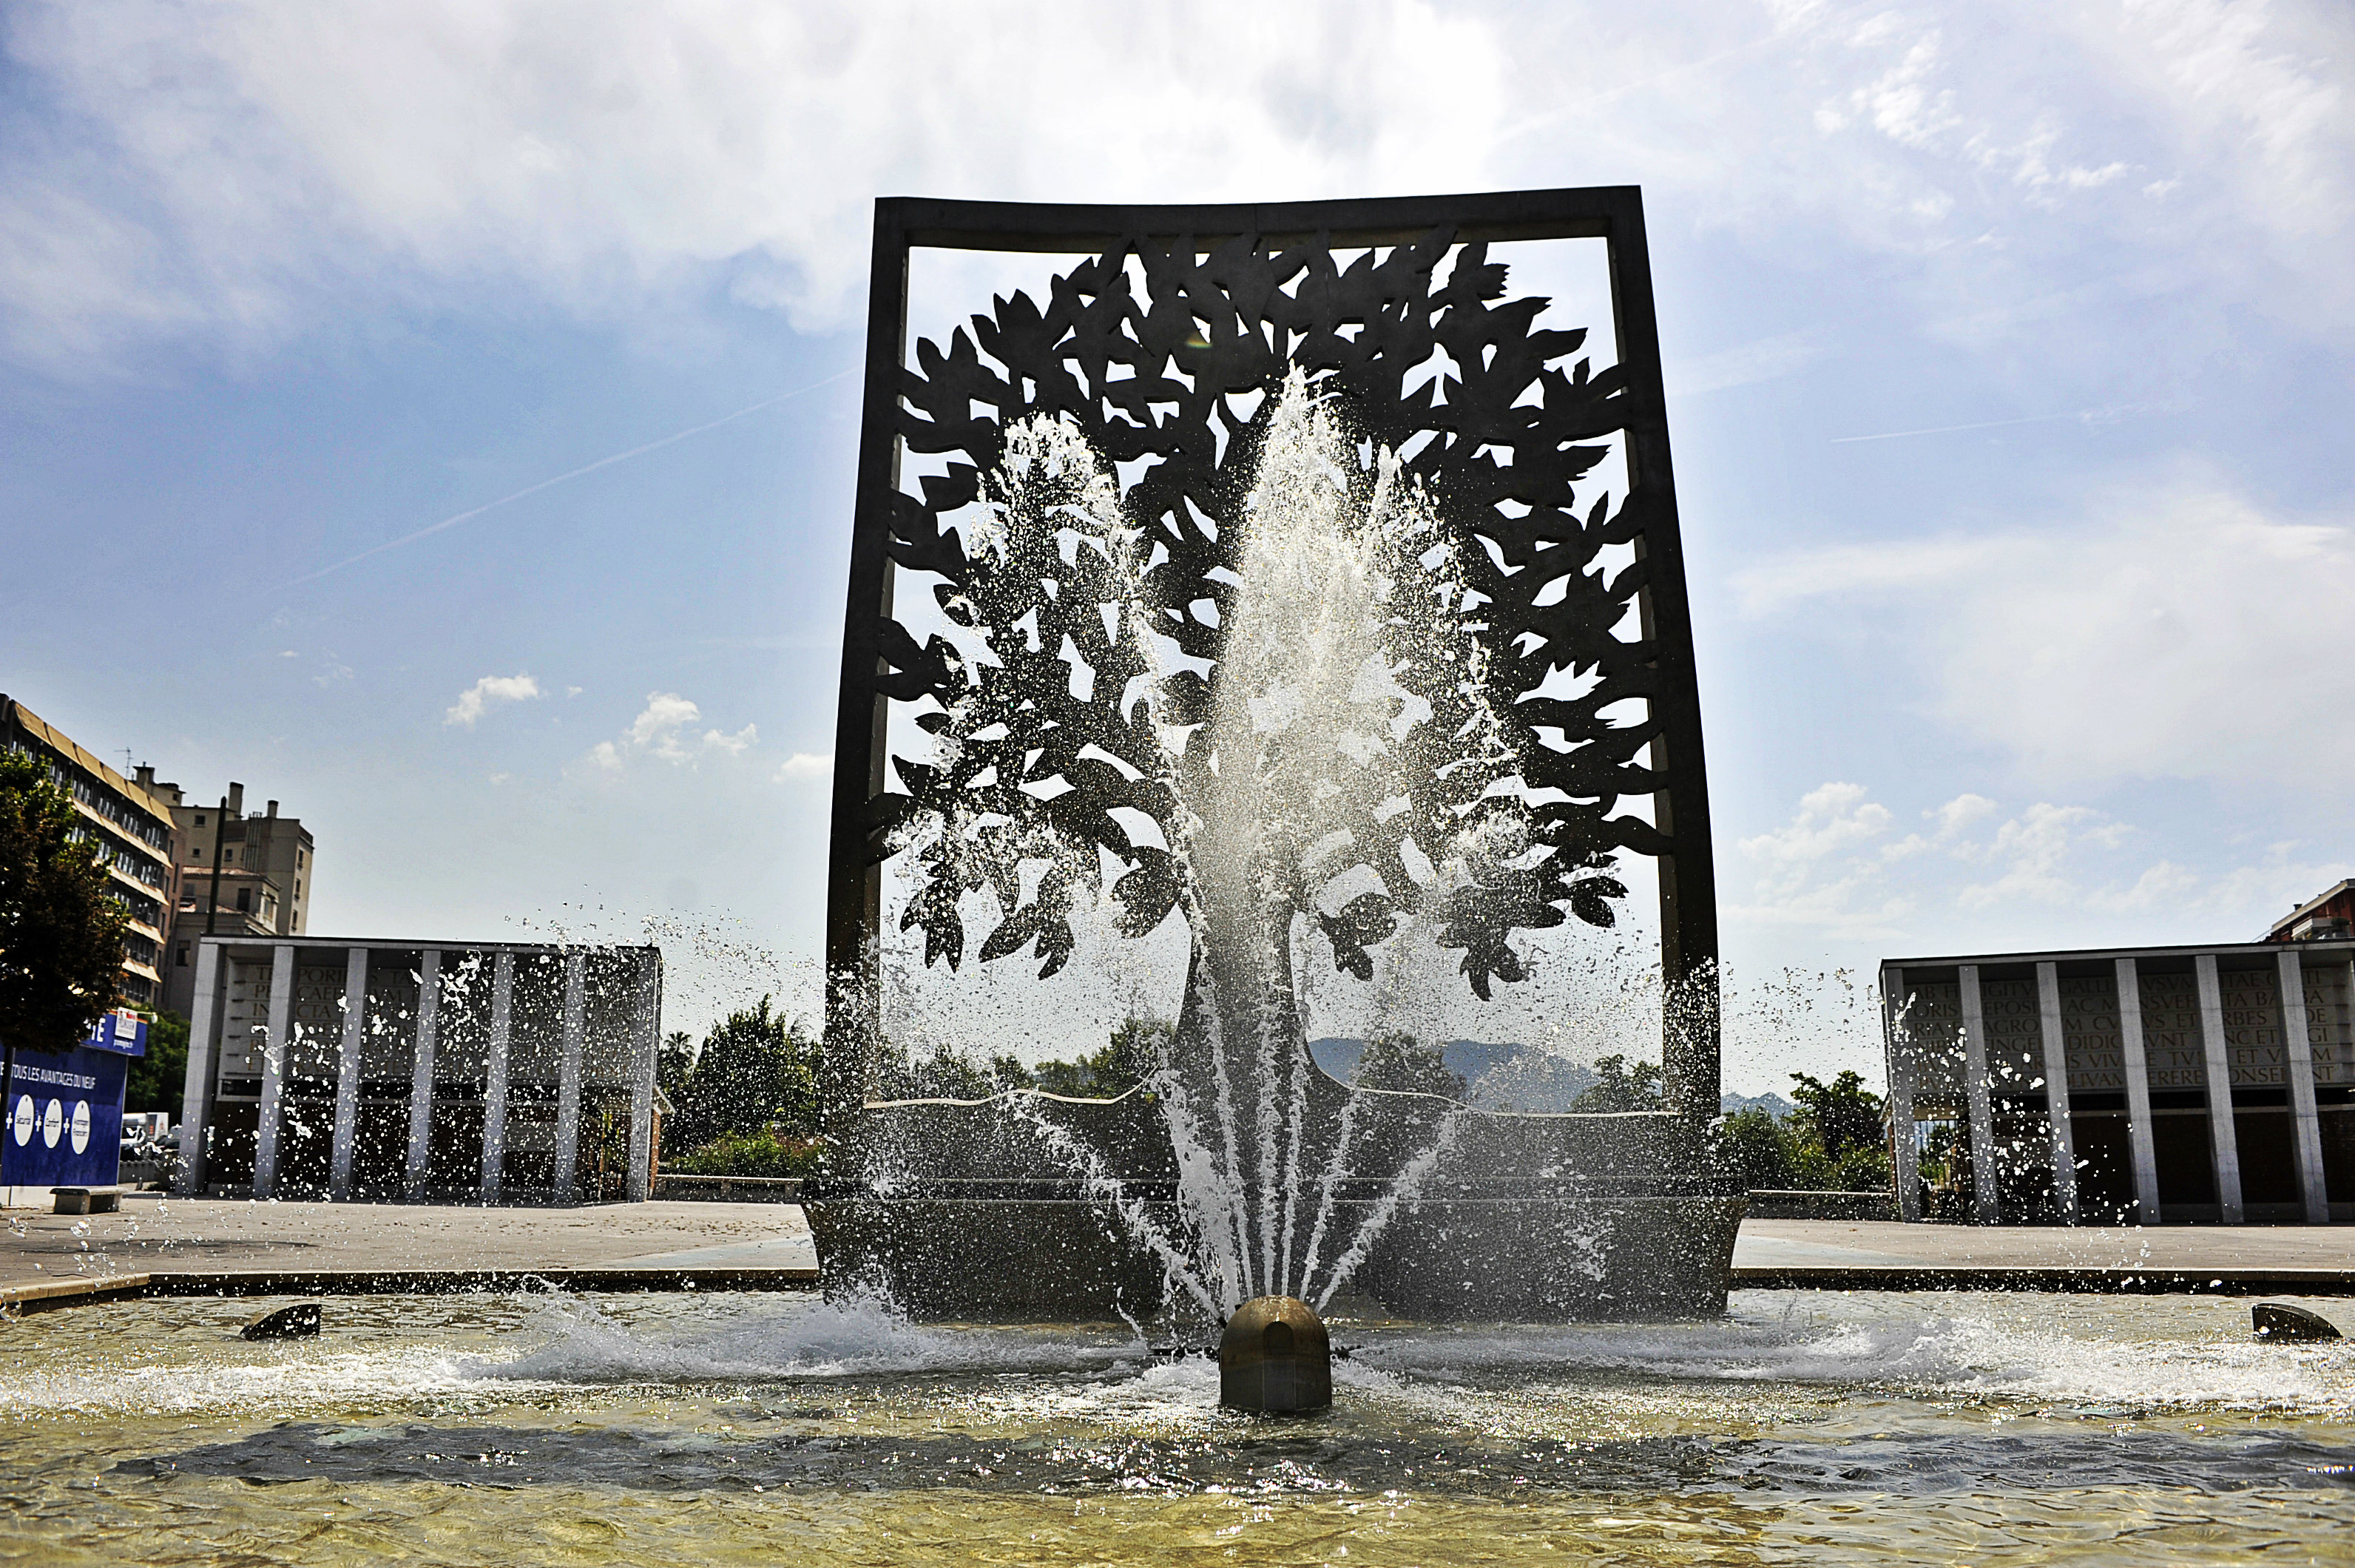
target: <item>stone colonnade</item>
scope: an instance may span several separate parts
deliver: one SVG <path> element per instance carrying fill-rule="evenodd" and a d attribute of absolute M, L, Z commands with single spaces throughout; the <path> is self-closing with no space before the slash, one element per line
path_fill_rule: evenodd
<path fill-rule="evenodd" d="M 343 1200 L 445 1197 L 496 1201 L 525 1191 L 566 1202 L 582 1198 L 584 1112 L 593 1111 L 594 1169 L 619 1176 L 619 1197 L 644 1201 L 651 1188 L 655 1132 L 655 1071 L 660 1024 L 661 957 L 657 948 L 359 943 L 304 937 L 284 941 L 207 937 L 198 946 L 177 1189 L 186 1193 L 243 1189 L 261 1199 L 297 1192 Z"/>
<path fill-rule="evenodd" d="M 1898 1196 L 1904 1219 L 1923 1218 L 1919 1147 L 1911 1133 L 1920 1120 L 1958 1123 L 1948 1163 L 1971 1174 L 1947 1191 L 1979 1223 L 2034 1217 L 2066 1223 L 2175 1220 L 2240 1224 L 2251 1218 L 2321 1223 L 2355 1217 L 2355 1040 L 2350 1040 L 2355 946 L 2319 943 L 1888 961 L 1881 969 Z"/>

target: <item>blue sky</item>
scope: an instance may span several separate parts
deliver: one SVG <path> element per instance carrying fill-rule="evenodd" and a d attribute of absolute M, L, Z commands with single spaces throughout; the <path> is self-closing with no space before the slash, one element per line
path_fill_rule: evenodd
<path fill-rule="evenodd" d="M 1729 960 L 1773 1013 L 1771 976 L 1955 949 L 2238 938 L 2355 867 L 2351 337 L 2355 339 L 2355 15 L 2337 5 L 13 5 L 0 32 L 0 684 L 98 751 L 126 748 L 202 795 L 235 777 L 312 823 L 322 845 L 314 930 L 470 935 L 661 927 L 675 948 L 673 1016 L 806 980 L 815 945 L 870 201 L 878 195 L 1181 202 L 1634 182 L 1646 191 L 1696 609 Z M 1736 1039 L 1730 1083 L 1777 1087 L 1788 1049 L 1763 1024 Z M 1801 1061 L 1869 1065 L 1834 1029 Z"/>

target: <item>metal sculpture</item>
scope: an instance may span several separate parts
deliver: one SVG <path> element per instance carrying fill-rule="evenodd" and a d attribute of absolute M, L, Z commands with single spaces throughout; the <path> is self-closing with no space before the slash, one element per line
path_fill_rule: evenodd
<path fill-rule="evenodd" d="M 933 835 L 904 923 L 923 930 L 925 961 L 956 965 L 970 948 L 955 902 L 969 890 L 993 888 L 1002 918 L 978 947 L 985 963 L 1028 949 L 1047 977 L 1071 954 L 1071 879 L 1052 869 L 1027 903 L 1007 869 L 1023 854 L 1103 847 L 1127 868 L 1113 888 L 1125 935 L 1152 930 L 1181 896 L 1184 869 L 1164 850 L 1134 843 L 1112 810 L 1138 809 L 1167 828 L 1174 798 L 1153 767 L 1158 741 L 1134 686 L 1146 673 L 1097 609 L 1117 596 L 1103 553 L 1035 548 L 1022 560 L 983 562 L 944 517 L 984 501 L 1017 421 L 1043 413 L 1069 421 L 1113 463 L 1147 464 L 1122 504 L 1154 525 L 1151 593 L 1187 656 L 1218 662 L 1237 562 L 1235 515 L 1283 379 L 1295 368 L 1317 379 L 1369 442 L 1392 448 L 1461 540 L 1468 588 L 1481 598 L 1488 695 L 1513 718 L 1514 763 L 1533 792 L 1529 838 L 1550 850 L 1535 866 L 1490 865 L 1449 898 L 1443 935 L 1480 997 L 1523 973 L 1508 936 L 1576 918 L 1608 925 L 1622 888 L 1602 869 L 1614 849 L 1659 861 L 1664 970 L 1671 984 L 1705 984 L 1716 953 L 1705 778 L 1672 479 L 1638 193 L 1621 188 L 1241 208 L 1096 209 L 906 200 L 879 203 L 867 419 L 842 677 L 828 925 L 837 1019 L 873 997 L 880 866 L 911 817 L 987 812 L 998 819 L 971 842 Z M 1043 305 L 1018 293 L 902 368 L 905 257 L 914 245 L 1098 252 L 1054 280 Z M 1595 374 L 1579 355 L 1586 333 L 1536 328 L 1544 299 L 1510 296 L 1489 240 L 1578 236 L 1607 240 L 1618 313 L 1619 362 Z M 1456 774 L 1433 774 L 1407 813 L 1350 824 L 1385 890 L 1329 913 L 1299 898 L 1332 943 L 1336 965 L 1360 975 L 1415 885 L 1397 859 L 1409 829 L 1478 811 Z M 990 643 L 996 664 L 970 664 L 937 635 L 921 645 L 890 613 L 892 567 L 938 574 L 941 609 L 959 624 L 1026 630 Z M 1671 1093 L 1713 1112 L 1718 1078 L 1712 1008 L 1685 1007 L 1666 1044 Z M 919 724 L 957 741 L 947 759 L 886 756 L 884 703 L 932 699 Z M 1630 483 L 1625 499 L 1576 507 L 1572 493 L 1624 432 Z M 1206 719 L 1210 682 L 1182 672 L 1161 684 L 1180 724 Z M 901 448 L 954 459 L 913 497 L 896 483 Z M 1556 669 L 1590 677 L 1575 698 L 1539 694 Z M 1612 545 L 1634 546 L 1634 564 L 1606 577 L 1594 562 Z M 1618 810 L 1630 796 L 1651 801 L 1653 821 Z M 1068 647 L 1092 677 L 1079 698 Z M 1334 253 L 1390 241 L 1343 267 Z M 1405 390 L 1437 354 L 1448 368 Z M 1633 697 L 1642 719 L 1603 716 Z M 1640 637 L 1614 635 L 1635 609 Z"/>
<path fill-rule="evenodd" d="M 1719 1098 L 1713 875 L 1691 643 L 1639 195 L 1625 187 L 1267 207 L 1106 208 L 897 200 L 878 203 L 858 496 L 846 622 L 829 877 L 827 1094 L 840 1159 L 810 1211 L 832 1278 L 877 1274 L 948 1310 L 1141 1299 L 1136 1240 L 1204 1234 L 1201 1202 L 1175 1203 L 1167 1136 L 1132 1104 L 1090 1111 L 1060 1132 L 975 1106 L 867 1104 L 879 1024 L 883 864 L 901 856 L 911 888 L 900 916 L 930 965 L 1023 959 L 1049 981 L 1075 953 L 1074 918 L 1108 892 L 1118 933 L 1140 938 L 1183 907 L 1194 953 L 1164 1093 L 1194 1093 L 1234 1041 L 1258 1040 L 1262 1138 L 1238 1137 L 1231 1104 L 1220 1156 L 1232 1221 L 1225 1303 L 1283 1287 L 1301 1167 L 1301 1148 L 1329 1155 L 1320 1204 L 1380 1208 L 1352 1254 L 1391 1295 L 1433 1311 L 1686 1311 L 1721 1302 L 1737 1204 L 1708 1187 L 1698 1136 Z M 1487 1118 L 1463 1137 L 1398 1096 L 1363 1111 L 1353 1157 L 1348 1090 L 1289 1068 L 1286 1175 L 1274 1169 L 1278 1058 L 1303 1063 L 1291 935 L 1305 916 L 1338 970 L 1369 979 L 1376 948 L 1409 914 L 1423 920 L 1477 997 L 1525 977 L 1516 933 L 1615 920 L 1617 856 L 1650 857 L 1658 869 L 1669 1115 L 1637 1118 Z M 1326 472 L 1375 514 L 1402 496 L 1420 522 L 1401 549 L 1445 560 L 1417 604 L 1388 604 L 1379 656 L 1434 739 L 1422 761 L 1360 787 L 1319 775 L 1305 811 L 1232 714 L 1237 610 L 1263 466 L 1311 390 L 1330 423 Z M 941 342 L 904 345 L 909 254 L 918 247 L 1076 253 L 1039 300 L 1016 293 Z M 1578 237 L 1607 245 L 1617 357 L 1596 370 L 1582 332 L 1539 326 L 1545 299 L 1513 295 L 1492 243 Z M 1437 1147 L 1455 1138 L 1464 1169 L 1413 1200 L 1369 1255 L 1401 1199 L 1398 1150 Z M 916 635 L 893 613 L 896 574 L 929 577 L 939 614 L 964 636 Z M 1548 1225 L 1564 1244 L 1508 1285 L 1514 1230 Z M 890 754 L 892 702 L 934 739 L 928 755 Z M 1617 440 L 1628 483 L 1617 500 L 1582 487 Z M 1424 1261 L 1471 1248 L 1496 1255 L 1436 1281 Z M 1201 842 L 1226 818 L 1252 824 L 1243 848 Z M 986 891 L 996 919 L 969 933 L 960 902 Z M 896 1175 L 868 1180 L 859 1152 L 890 1145 Z M 1070 1149 L 1118 1150 L 1077 1181 Z M 903 453 L 942 460 L 906 490 Z M 1452 853 L 1448 875 L 1430 875 L 1431 844 Z M 1246 770 L 1263 793 L 1236 805 Z"/>

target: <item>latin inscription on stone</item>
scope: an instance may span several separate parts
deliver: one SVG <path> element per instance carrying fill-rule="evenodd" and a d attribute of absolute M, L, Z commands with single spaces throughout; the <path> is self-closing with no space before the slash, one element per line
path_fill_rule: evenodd
<path fill-rule="evenodd" d="M 411 1070 L 421 987 L 418 974 L 410 969 L 380 964 L 371 966 L 368 986 L 368 999 L 363 1037 L 361 1075 L 364 1081 L 407 1077 Z"/>
<path fill-rule="evenodd" d="M 2195 978 L 2190 974 L 2172 975 L 2144 973 L 2139 977 L 2149 1088 L 2153 1091 L 2204 1089 L 2206 1081 L 2203 1054 L 2199 1029 L 2199 1011 Z"/>
<path fill-rule="evenodd" d="M 2041 1015 L 2036 984 L 2032 979 L 1982 981 L 1981 991 L 1990 1077 L 1997 1093 L 2020 1093 L 2042 1092 L 2044 1074 Z"/>
<path fill-rule="evenodd" d="M 291 1075 L 310 1078 L 335 1075 L 337 1067 L 344 1023 L 344 994 L 346 973 L 345 965 L 297 965 L 293 1002 L 290 1057 L 286 1068 Z"/>
<path fill-rule="evenodd" d="M 218 1080 L 258 1079 L 263 1074 L 267 1039 L 267 1016 L 272 968 L 271 962 L 231 959 L 229 968 L 218 1073 Z"/>
<path fill-rule="evenodd" d="M 2344 962 L 2305 965 L 2302 976 L 2307 1011 L 2307 1033 L 2317 1086 L 2355 1083 L 2355 1043 L 2350 1043 L 2350 969 Z"/>
<path fill-rule="evenodd" d="M 1911 1001 L 1895 1023 L 1901 1049 L 1912 1051 L 1915 1064 L 1914 1093 L 1918 1115 L 1922 1104 L 1960 1104 L 1965 1092 L 1958 985 L 1949 983 L 1910 986 Z"/>
<path fill-rule="evenodd" d="M 2124 1092 L 2126 1085 L 2121 1029 L 2115 1004 L 2115 980 L 2105 976 L 2062 977 L 2058 983 L 2069 1091 L 2073 1093 Z"/>
<path fill-rule="evenodd" d="M 2235 1085 L 2286 1085 L 2287 1077 L 2278 1002 L 2277 972 L 2270 966 L 2261 970 L 2222 970 L 2218 976 L 2230 1082 Z"/>

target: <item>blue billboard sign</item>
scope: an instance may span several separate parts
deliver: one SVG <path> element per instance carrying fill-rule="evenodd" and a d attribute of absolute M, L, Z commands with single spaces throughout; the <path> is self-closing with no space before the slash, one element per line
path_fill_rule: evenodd
<path fill-rule="evenodd" d="M 83 1043 L 62 1053 L 18 1049 L 11 1061 L 0 1135 L 0 1185 L 101 1187 L 115 1185 L 119 1175 L 121 1125 L 129 1058 L 144 1055 L 146 1024 L 133 1014 L 109 1013 Z"/>
<path fill-rule="evenodd" d="M 102 1051 L 131 1057 L 144 1057 L 148 1026 L 145 1019 L 127 1010 L 115 1010 L 104 1014 L 89 1037 L 81 1042 L 84 1049 Z"/>

